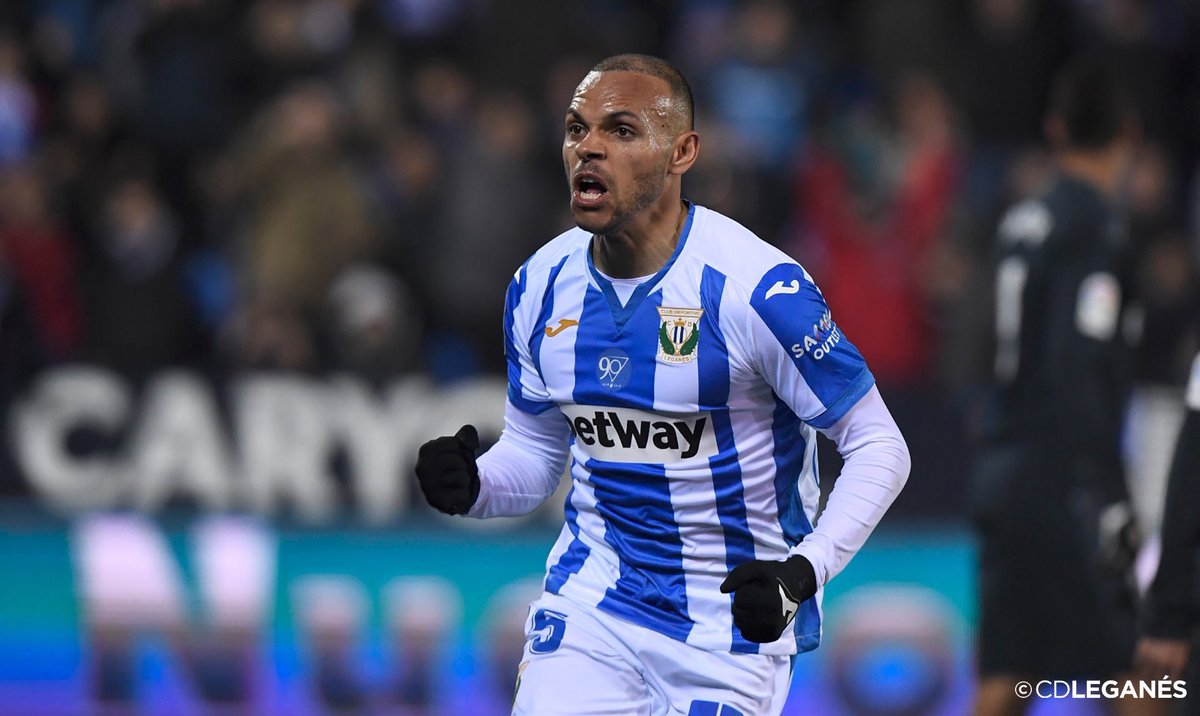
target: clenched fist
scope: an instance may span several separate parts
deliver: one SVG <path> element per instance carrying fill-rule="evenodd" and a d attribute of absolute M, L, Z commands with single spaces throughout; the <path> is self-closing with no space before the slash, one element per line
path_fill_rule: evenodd
<path fill-rule="evenodd" d="M 425 443 L 419 450 L 416 472 L 421 488 L 428 503 L 437 510 L 450 515 L 466 514 L 478 499 L 480 484 L 476 462 L 476 452 L 479 447 L 479 439 L 475 426 L 465 425 L 453 436 L 443 436 Z"/>

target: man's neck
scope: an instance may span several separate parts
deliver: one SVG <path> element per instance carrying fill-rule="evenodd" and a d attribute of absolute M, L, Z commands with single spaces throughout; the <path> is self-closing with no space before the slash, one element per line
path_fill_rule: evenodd
<path fill-rule="evenodd" d="M 593 261 L 598 270 L 613 278 L 633 278 L 651 275 L 658 272 L 674 252 L 688 212 L 687 206 L 681 199 L 668 200 L 662 208 L 656 205 L 648 209 L 634 222 L 620 231 L 605 235 L 596 234 L 593 246 Z"/>
<path fill-rule="evenodd" d="M 1121 170 L 1120 159 L 1115 152 L 1098 152 L 1064 151 L 1057 156 L 1057 164 L 1062 173 L 1073 177 L 1093 186 L 1096 190 L 1109 197 L 1114 197 L 1118 194 Z"/>

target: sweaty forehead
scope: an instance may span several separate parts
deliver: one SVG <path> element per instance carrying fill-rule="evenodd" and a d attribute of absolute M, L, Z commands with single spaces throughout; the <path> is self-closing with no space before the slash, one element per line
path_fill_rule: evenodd
<path fill-rule="evenodd" d="M 669 84 L 664 80 L 651 75 L 629 71 L 617 71 L 597 72 L 593 71 L 586 76 L 576 89 L 570 107 L 580 113 L 595 112 L 606 114 L 621 111 L 629 111 L 643 117 L 644 121 L 657 123 L 670 122 L 673 105 Z"/>

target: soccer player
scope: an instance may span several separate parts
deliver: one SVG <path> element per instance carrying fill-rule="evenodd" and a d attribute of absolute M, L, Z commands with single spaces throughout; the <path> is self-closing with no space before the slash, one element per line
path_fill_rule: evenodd
<path fill-rule="evenodd" d="M 1200 618 L 1196 581 L 1197 573 L 1196 564 L 1200 547 L 1200 355 L 1196 355 L 1185 396 L 1186 415 L 1178 437 L 1170 469 L 1162 526 L 1162 548 L 1159 566 L 1144 603 L 1141 618 L 1141 638 L 1137 647 L 1135 662 L 1140 676 L 1146 679 L 1161 679 L 1164 675 L 1174 678 L 1186 677 L 1189 693 L 1186 701 L 1173 704 L 1178 713 L 1195 713 L 1199 700 L 1193 692 L 1200 684 L 1200 663 L 1191 652 Z"/>
<path fill-rule="evenodd" d="M 572 480 L 563 529 L 549 556 L 543 596 L 531 606 L 514 707 L 515 714 L 779 714 L 787 695 L 792 655 L 817 647 L 821 631 L 820 592 L 862 545 L 908 477 L 909 452 L 860 354 L 841 332 L 807 271 L 727 217 L 681 199 L 681 180 L 699 156 L 690 89 L 676 68 L 656 57 L 623 54 L 598 63 L 580 82 L 565 114 L 563 156 L 576 226 L 545 245 L 517 271 L 507 294 L 504 320 L 509 386 L 505 428 L 498 443 L 476 461 L 477 435 L 471 426 L 422 446 L 416 470 L 427 501 L 442 512 L 480 517 L 526 514 L 553 493 L 569 454 Z M 834 440 L 846 463 L 818 521 L 817 430 Z"/>
<path fill-rule="evenodd" d="M 977 716 L 1023 713 L 1030 696 L 1016 692 L 1018 681 L 1098 679 L 1130 674 L 1135 619 L 1128 577 L 1134 534 L 1119 449 L 1120 428 L 1127 385 L 1121 319 L 1123 304 L 1119 271 L 1122 239 L 1112 199 L 1128 166 L 1136 139 L 1136 123 L 1111 73 L 1097 61 L 1078 59 L 1065 66 L 1053 85 L 1045 129 L 1056 163 L 1056 176 L 1040 193 L 1010 209 L 999 223 L 996 286 L 995 392 L 988 433 L 972 476 L 972 508 L 981 539 Z M 1135 713 L 1130 702 L 1119 702 L 1122 713 Z"/>

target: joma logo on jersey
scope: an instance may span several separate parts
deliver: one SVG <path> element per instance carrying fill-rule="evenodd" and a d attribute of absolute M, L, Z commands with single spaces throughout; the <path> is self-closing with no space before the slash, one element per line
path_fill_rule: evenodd
<path fill-rule="evenodd" d="M 562 406 L 578 446 L 590 457 L 610 462 L 668 464 L 696 458 L 708 458 L 718 453 L 709 413 L 698 413 L 686 415 L 664 415 L 631 409 L 578 405 Z"/>
<path fill-rule="evenodd" d="M 660 323 L 657 358 L 664 362 L 678 364 L 690 362 L 695 359 L 700 335 L 699 321 L 704 311 L 699 309 L 659 307 Z"/>
<path fill-rule="evenodd" d="M 792 354 L 797 358 L 810 354 L 816 360 L 820 360 L 834 348 L 840 341 L 842 337 L 840 331 L 832 321 L 831 312 L 827 310 L 818 322 L 813 325 L 812 335 L 806 335 L 801 342 L 795 343 L 791 348 Z"/>

